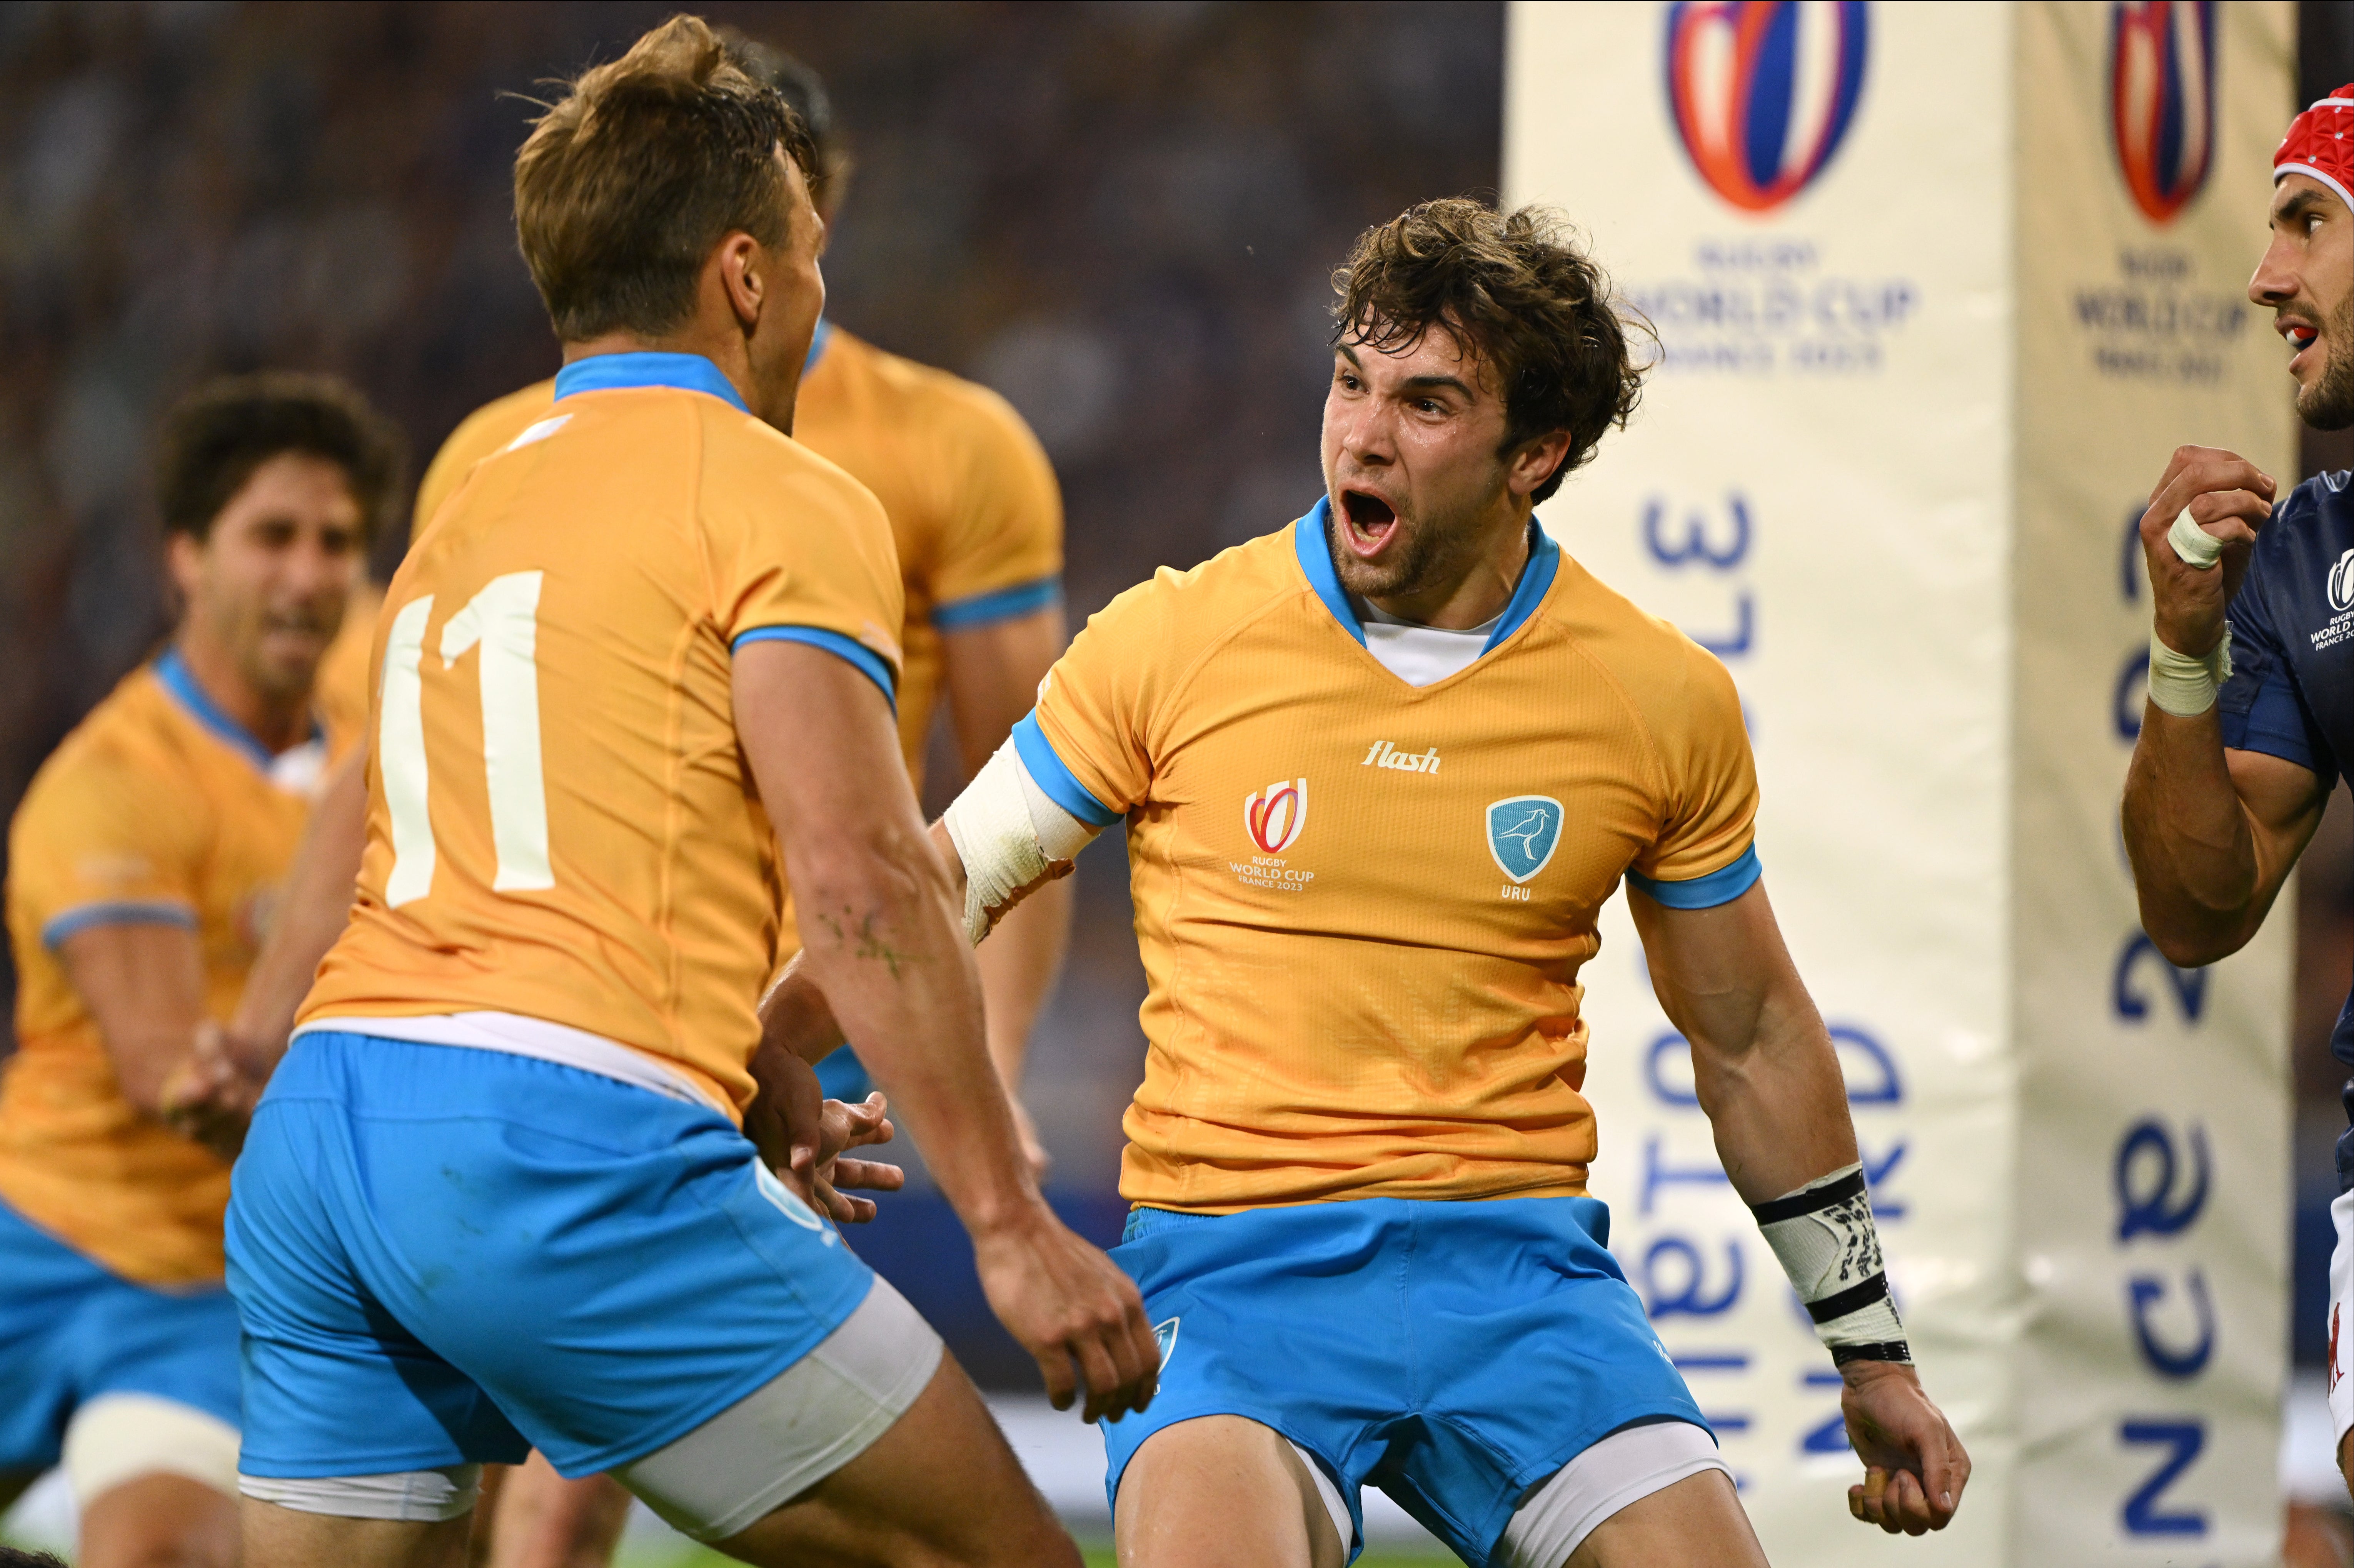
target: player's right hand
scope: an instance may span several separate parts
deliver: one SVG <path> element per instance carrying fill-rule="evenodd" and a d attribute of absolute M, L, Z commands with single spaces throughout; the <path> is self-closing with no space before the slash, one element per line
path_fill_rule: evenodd
<path fill-rule="evenodd" d="M 267 1075 L 254 1074 L 244 1065 L 233 1043 L 219 1024 L 207 1019 L 197 1024 L 192 1054 L 168 1075 L 159 1093 L 160 1110 L 166 1124 L 181 1135 L 206 1146 L 226 1161 L 238 1158 Z"/>
<path fill-rule="evenodd" d="M 1893 1534 L 1918 1535 L 1944 1529 L 1956 1511 L 1972 1469 L 1967 1453 L 1948 1422 L 1928 1398 L 1912 1365 L 1887 1361 L 1852 1361 L 1842 1368 L 1842 1412 L 1850 1443 L 1866 1467 L 1865 1481 L 1848 1489 L 1851 1516 Z"/>
<path fill-rule="evenodd" d="M 1136 1285 L 1105 1254 L 1064 1226 L 1042 1201 L 1034 1201 L 1018 1220 L 1004 1225 L 973 1231 L 976 1262 L 985 1293 L 998 1319 L 1037 1361 L 1054 1407 L 1067 1410 L 1083 1391 L 1085 1420 L 1113 1419 L 1146 1408 L 1157 1388 L 1159 1351 Z"/>
<path fill-rule="evenodd" d="M 2155 489 L 2138 526 L 2155 603 L 2157 633 L 2167 647 L 2193 659 L 2206 656 L 2223 637 L 2225 606 L 2244 575 L 2257 534 L 2268 519 L 2278 487 L 2274 480 L 2240 455 L 2219 448 L 2179 447 Z M 2187 507 L 2200 528 L 2224 545 L 2220 569 L 2198 569 L 2182 561 L 2167 537 L 2174 520 Z"/>

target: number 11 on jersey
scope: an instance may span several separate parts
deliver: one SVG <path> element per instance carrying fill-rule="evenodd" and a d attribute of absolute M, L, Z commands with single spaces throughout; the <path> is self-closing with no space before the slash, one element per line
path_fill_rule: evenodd
<path fill-rule="evenodd" d="M 445 672 L 468 652 L 479 649 L 478 673 L 486 783 L 496 861 L 493 892 L 525 892 L 553 888 L 541 748 L 535 656 L 536 612 L 544 573 L 531 570 L 495 577 L 442 626 L 439 652 Z M 384 892 L 388 906 L 398 906 L 429 893 L 436 868 L 437 850 L 429 807 L 429 771 L 423 726 L 423 639 L 435 599 L 429 594 L 402 607 L 391 622 L 384 658 L 377 747 L 395 860 Z"/>

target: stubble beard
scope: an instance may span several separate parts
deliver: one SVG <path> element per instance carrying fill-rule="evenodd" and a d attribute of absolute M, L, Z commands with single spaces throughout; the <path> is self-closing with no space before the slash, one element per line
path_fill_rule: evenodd
<path fill-rule="evenodd" d="M 2331 350 L 2321 378 L 2310 388 L 2300 388 L 2296 400 L 2298 415 L 2307 425 L 2318 430 L 2334 431 L 2354 426 L 2354 291 L 2349 291 L 2333 313 L 2327 330 Z"/>

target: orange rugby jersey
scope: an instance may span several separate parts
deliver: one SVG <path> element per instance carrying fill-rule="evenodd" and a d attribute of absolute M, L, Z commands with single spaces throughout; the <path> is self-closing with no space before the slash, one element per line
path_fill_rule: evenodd
<path fill-rule="evenodd" d="M 1587 1045 L 1577 972 L 1598 948 L 1597 916 L 1624 875 L 1674 906 L 1726 903 L 1755 881 L 1754 767 L 1733 682 L 1714 657 L 1596 580 L 1540 532 L 1524 576 L 1481 657 L 1457 674 L 1416 689 L 1375 661 L 1331 563 L 1323 504 L 1289 528 L 1130 589 L 1088 622 L 1014 736 L 1032 777 L 1068 810 L 1101 825 L 1126 815 L 1137 932 L 1148 977 L 1146 1076 L 1125 1118 L 1122 1195 L 1140 1204 L 1197 1212 L 1374 1196 L 1455 1199 L 1580 1193 L 1596 1147 L 1593 1114 L 1581 1091 Z"/>
<path fill-rule="evenodd" d="M 710 361 L 684 354 L 593 356 L 565 368 L 549 415 L 482 462 L 419 536 L 386 596 L 377 642 L 368 835 L 352 920 L 303 1005 L 302 1021 L 501 1012 L 567 1026 L 632 1046 L 737 1108 L 749 1101 L 758 995 L 776 962 L 779 868 L 769 827 L 739 758 L 732 714 L 731 652 L 741 641 L 777 636 L 825 647 L 864 671 L 888 694 L 896 678 L 902 602 L 888 526 L 875 499 L 848 475 L 751 416 Z"/>
<path fill-rule="evenodd" d="M 797 400 L 794 439 L 859 479 L 882 503 L 896 544 L 906 605 L 898 715 L 904 755 L 919 787 L 926 742 L 944 676 L 940 634 L 1030 614 L 1054 602 L 1060 590 L 1063 519 L 1058 486 L 1045 455 L 1020 416 L 997 394 L 956 376 L 883 351 L 822 321 Z M 499 450 L 550 409 L 554 382 L 534 384 L 482 408 L 461 423 L 438 452 L 420 484 L 415 516 L 419 534 L 480 460 Z"/>
<path fill-rule="evenodd" d="M 16 1052 L 0 1070 L 0 1201 L 121 1276 L 147 1284 L 176 1285 L 217 1279 L 223 1272 L 222 1227 L 229 1168 L 207 1150 L 137 1111 L 122 1096 L 99 1031 L 57 951 L 73 932 L 105 924 L 161 923 L 186 927 L 198 938 L 207 1016 L 225 1022 L 234 1010 L 268 927 L 277 893 L 300 842 L 328 757 L 355 738 L 344 715 L 365 712 L 365 693 L 341 689 L 354 673 L 322 668 L 317 706 L 327 726 L 313 741 L 275 757 L 203 694 L 174 652 L 124 679 L 69 735 L 35 777 L 12 821 L 5 907 L 18 977 Z"/>

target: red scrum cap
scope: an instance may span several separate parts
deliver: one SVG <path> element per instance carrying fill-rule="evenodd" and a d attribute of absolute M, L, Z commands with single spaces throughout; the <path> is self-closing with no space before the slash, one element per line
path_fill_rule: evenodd
<path fill-rule="evenodd" d="M 2275 182 L 2288 174 L 2301 174 L 2322 183 L 2354 211 L 2354 83 L 2348 83 L 2297 115 L 2275 153 L 2274 162 Z"/>

